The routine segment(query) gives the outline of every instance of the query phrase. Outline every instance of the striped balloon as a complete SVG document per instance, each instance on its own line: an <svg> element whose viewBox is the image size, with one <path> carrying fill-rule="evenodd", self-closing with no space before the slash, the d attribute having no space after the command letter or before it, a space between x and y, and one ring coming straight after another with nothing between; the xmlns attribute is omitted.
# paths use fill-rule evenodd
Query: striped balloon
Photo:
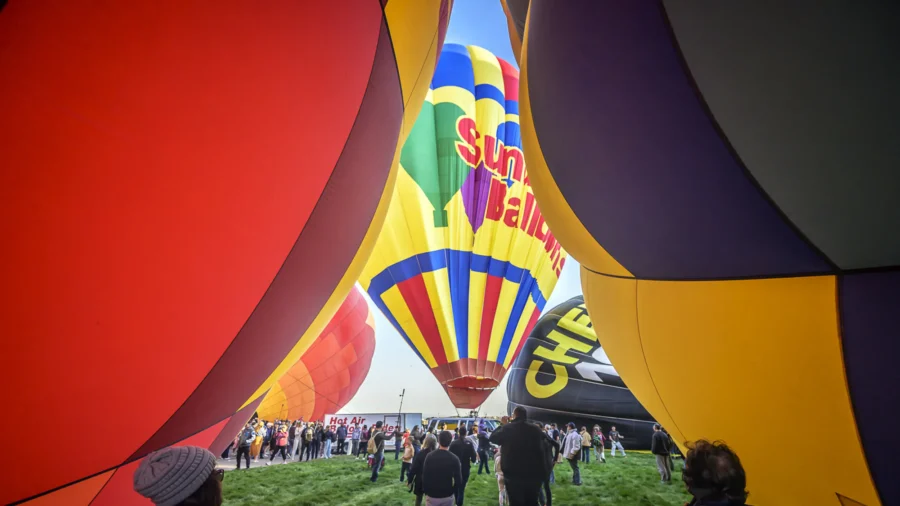
<svg viewBox="0 0 900 506"><path fill-rule="evenodd" d="M445 44L425 104L402 151L398 179L384 227L360 281L378 307L439 380L457 407L478 407L498 385L536 321L554 287L566 256L542 218L533 196L524 161L518 118L518 71L514 66L479 47Z"/></svg>

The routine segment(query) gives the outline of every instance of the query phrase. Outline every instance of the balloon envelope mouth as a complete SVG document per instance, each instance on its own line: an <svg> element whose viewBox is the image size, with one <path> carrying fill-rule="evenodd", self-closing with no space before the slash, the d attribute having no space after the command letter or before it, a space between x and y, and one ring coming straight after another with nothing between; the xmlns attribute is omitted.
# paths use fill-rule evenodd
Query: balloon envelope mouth
<svg viewBox="0 0 900 506"><path fill-rule="evenodd" d="M492 378L488 378L471 376L465 376L451 380L446 383L446 388L471 389L494 389L499 385L499 381Z"/></svg>

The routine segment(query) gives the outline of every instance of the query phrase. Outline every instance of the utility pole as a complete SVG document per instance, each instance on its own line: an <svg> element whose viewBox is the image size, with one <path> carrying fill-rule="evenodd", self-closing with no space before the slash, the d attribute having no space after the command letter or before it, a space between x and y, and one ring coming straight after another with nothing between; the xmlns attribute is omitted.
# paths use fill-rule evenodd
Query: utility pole
<svg viewBox="0 0 900 506"><path fill-rule="evenodd" d="M401 391L400 398L400 406L398 410L398 425L397 423L398 429L397 428L398 431L401 426L405 425L403 420L402 417L402 406L405 394L405 388Z"/></svg>

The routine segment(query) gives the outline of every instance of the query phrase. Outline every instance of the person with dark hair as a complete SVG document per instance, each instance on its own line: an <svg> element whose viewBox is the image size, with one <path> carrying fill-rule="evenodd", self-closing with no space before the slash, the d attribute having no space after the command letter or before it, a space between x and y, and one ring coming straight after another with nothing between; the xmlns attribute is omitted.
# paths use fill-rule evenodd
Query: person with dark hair
<svg viewBox="0 0 900 506"><path fill-rule="evenodd" d="M431 452L437 449L437 438L432 434L427 434L423 441L421 450L414 456L411 467L407 475L407 485L410 490L416 497L415 506L421 506L424 493L422 480L423 474L424 461Z"/></svg>
<svg viewBox="0 0 900 506"><path fill-rule="evenodd" d="M746 487L746 476L739 457L723 442L717 441L698 440L687 445L688 450L683 471L683 480L693 499L687 506L738 506L745 505L748 494Z"/></svg>
<svg viewBox="0 0 900 506"><path fill-rule="evenodd" d="M517 406L514 410L509 422L496 429L490 436L490 443L500 445L503 465L503 476L506 492L511 504L533 505L538 502L539 491L545 478L549 472L546 468L544 438L543 432L534 425L527 422L527 412L523 406Z"/></svg>
<svg viewBox="0 0 900 506"><path fill-rule="evenodd" d="M549 470L542 484L542 488L539 493L540 504L544 506L552 506L552 495L550 485L554 483L554 474L553 469L559 453L559 443L553 440L548 433L543 432L545 439L546 465ZM536 426L543 431L544 427L539 422L535 422ZM549 430L551 426L547 425L545 429Z"/></svg>
<svg viewBox="0 0 900 506"><path fill-rule="evenodd" d="M669 453L669 437L661 430L661 426L657 423L653 424L653 434L651 442L651 453L655 455L657 467L660 474L662 483L671 484L671 479Z"/></svg>
<svg viewBox="0 0 900 506"><path fill-rule="evenodd" d="M608 436L611 446L611 456L615 458L616 449L619 449L624 457L627 457L623 446L620 441L623 437L617 430L615 426L612 426Z"/></svg>
<svg viewBox="0 0 900 506"><path fill-rule="evenodd" d="M360 435L356 457L358 459L360 458L360 454L367 452L367 445L369 437L369 430L367 425L363 425L362 429L360 431Z"/></svg>
<svg viewBox="0 0 900 506"><path fill-rule="evenodd" d="M343 423L337 427L335 434L336 438L336 454L341 455L346 455L346 448L347 428Z"/></svg>
<svg viewBox="0 0 900 506"><path fill-rule="evenodd" d="M246 460L246 469L250 469L250 449L256 438L256 432L249 421L245 426L238 438L238 445L236 457L237 461L237 469L241 469L241 457L243 456Z"/></svg>
<svg viewBox="0 0 900 506"><path fill-rule="evenodd" d="M395 460L399 460L402 449L402 445L403 437L404 432L400 430L399 424L394 430L392 436L394 440L395 448L394 450L395 454Z"/></svg>
<svg viewBox="0 0 900 506"><path fill-rule="evenodd" d="M423 489L426 499L425 506L454 506L454 496L462 485L461 464L459 458L448 450L450 445L453 441L453 435L448 431L441 431L438 437L439 448L428 455L424 462L423 469Z"/></svg>
<svg viewBox="0 0 900 506"><path fill-rule="evenodd" d="M286 450L287 446L288 432L286 427L282 425L277 429L273 439L275 442L275 449L272 451L269 462L265 465L270 465L278 453L280 452L284 463L287 463L287 457Z"/></svg>
<svg viewBox="0 0 900 506"><path fill-rule="evenodd" d="M370 437L374 442L374 446L372 466L372 471L371 482L376 483L380 470L383 465L384 455L384 445L385 437L382 429L383 425L383 421L377 421L373 428Z"/></svg>
<svg viewBox="0 0 900 506"><path fill-rule="evenodd" d="M224 470L215 468L216 457L206 449L194 446L168 447L145 456L133 476L133 488L137 492L159 506L220 506L223 502L222 488L221 484L224 477Z"/></svg>
<svg viewBox="0 0 900 506"><path fill-rule="evenodd" d="M489 476L492 472L489 465L489 462L492 457L490 450L491 446L490 440L486 430L479 429L477 435L479 464L478 469L478 474L481 475L484 469Z"/></svg>
<svg viewBox="0 0 900 506"><path fill-rule="evenodd" d="M583 484L580 476L580 471L578 463L580 459L580 454L582 451L582 437L577 431L574 422L569 422L567 426L568 430L563 444L564 448L563 453L573 471L573 484L579 486Z"/></svg>
<svg viewBox="0 0 900 506"><path fill-rule="evenodd" d="M459 459L461 467L461 480L456 495L456 506L463 506L465 488L469 478L470 474L471 463L475 462L477 458L477 454L474 446L466 436L467 430L465 425L461 425L457 430L458 437L450 443L448 449L452 453Z"/></svg>

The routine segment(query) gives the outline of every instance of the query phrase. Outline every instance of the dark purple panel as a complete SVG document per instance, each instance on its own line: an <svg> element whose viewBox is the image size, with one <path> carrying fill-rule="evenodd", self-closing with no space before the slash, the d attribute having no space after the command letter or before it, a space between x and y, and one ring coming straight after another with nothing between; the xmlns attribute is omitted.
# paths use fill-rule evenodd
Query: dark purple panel
<svg viewBox="0 0 900 506"><path fill-rule="evenodd" d="M900 504L900 482L894 477L897 457L900 453L900 434L895 425L900 416L900 368L897 363L900 358L900 270L889 272L877 272L842 276L840 282L841 335L847 379L857 425L871 473L883 504Z"/></svg>
<svg viewBox="0 0 900 506"><path fill-rule="evenodd" d="M248 399L289 352L322 308L356 254L378 204L389 173L403 114L402 96L392 48L383 20L381 32L368 87L355 122L341 155L312 214L276 277L248 320L212 370L180 408L131 458L138 458L149 452L172 444L231 415L235 409Z"/></svg>
<svg viewBox="0 0 900 506"><path fill-rule="evenodd" d="M250 419L265 396L265 394L263 394L233 415L208 448L212 452L218 456L221 454L241 429Z"/></svg>
<svg viewBox="0 0 900 506"><path fill-rule="evenodd" d="M656 0L607 1L589 0L566 2L533 0L529 20L527 77L534 122L543 153L562 194L596 240L637 277L664 279L700 279L763 276L830 271L829 263L797 233L756 185L722 136L686 73L661 7Z"/></svg>

